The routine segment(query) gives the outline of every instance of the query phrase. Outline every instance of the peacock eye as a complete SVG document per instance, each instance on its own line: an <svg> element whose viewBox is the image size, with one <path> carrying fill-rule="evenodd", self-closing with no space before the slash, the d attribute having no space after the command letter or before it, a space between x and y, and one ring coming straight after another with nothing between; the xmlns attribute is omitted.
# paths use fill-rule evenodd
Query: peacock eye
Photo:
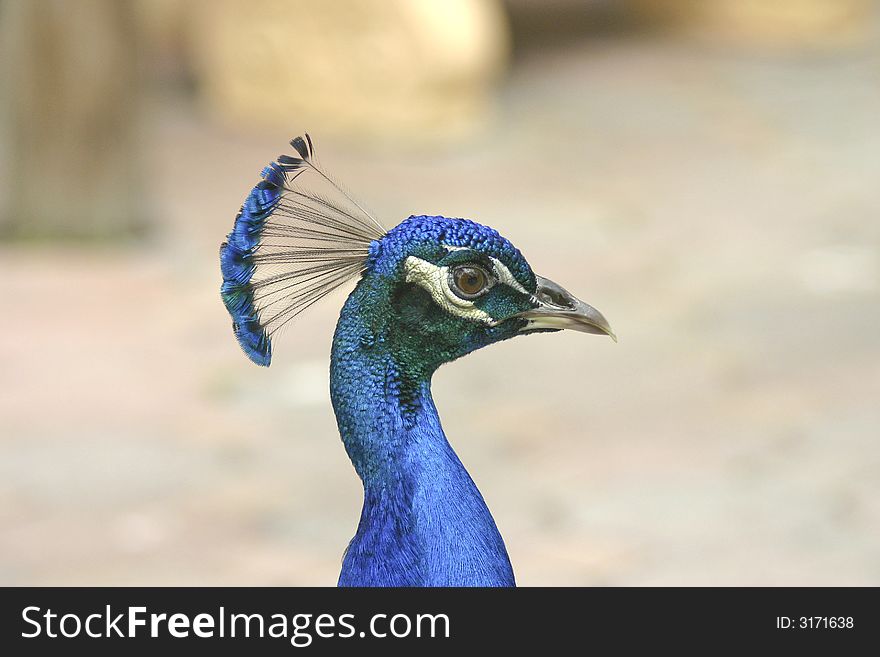
<svg viewBox="0 0 880 657"><path fill-rule="evenodd" d="M464 299L473 299L481 295L491 287L492 281L490 275L483 269L477 266L471 265L464 265L454 268L451 272L451 287L455 294Z"/></svg>

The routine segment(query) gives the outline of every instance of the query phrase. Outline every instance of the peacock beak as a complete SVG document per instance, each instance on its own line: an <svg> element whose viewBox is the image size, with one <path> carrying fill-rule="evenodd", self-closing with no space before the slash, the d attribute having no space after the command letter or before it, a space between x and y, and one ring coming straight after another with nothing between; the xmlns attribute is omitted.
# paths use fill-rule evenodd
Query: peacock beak
<svg viewBox="0 0 880 657"><path fill-rule="evenodd" d="M519 313L513 317L527 320L528 324L521 330L526 331L541 329L569 329L582 332L609 336L617 343L617 339L606 318L596 309L575 297L555 282L537 275L537 289L533 299L537 306L532 309Z"/></svg>

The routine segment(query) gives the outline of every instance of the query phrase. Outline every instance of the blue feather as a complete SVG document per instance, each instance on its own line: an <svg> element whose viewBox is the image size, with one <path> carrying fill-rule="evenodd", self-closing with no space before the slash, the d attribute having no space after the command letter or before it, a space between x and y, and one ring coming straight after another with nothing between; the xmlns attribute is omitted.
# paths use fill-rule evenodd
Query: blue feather
<svg viewBox="0 0 880 657"><path fill-rule="evenodd" d="M250 316L233 323L234 334L243 350L255 364L268 367L271 361L271 341L255 316Z"/></svg>
<svg viewBox="0 0 880 657"><path fill-rule="evenodd" d="M271 340L260 322L259 315L254 306L254 290L250 283L255 270L255 251L259 245L262 228L281 198L280 173L276 165L270 165L263 170L264 179L252 189L236 218L233 228L220 250L221 271L223 278L221 296L233 321L233 332L243 350L254 363L267 367L271 361Z"/></svg>

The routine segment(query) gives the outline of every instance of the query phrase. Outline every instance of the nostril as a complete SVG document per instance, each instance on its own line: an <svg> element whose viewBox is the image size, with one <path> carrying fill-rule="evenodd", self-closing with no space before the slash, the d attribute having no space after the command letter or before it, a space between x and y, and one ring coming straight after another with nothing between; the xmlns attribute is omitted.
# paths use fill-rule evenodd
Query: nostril
<svg viewBox="0 0 880 657"><path fill-rule="evenodd" d="M563 308L574 308L571 299L557 290L545 288L538 291L538 296L541 301L547 303Z"/></svg>

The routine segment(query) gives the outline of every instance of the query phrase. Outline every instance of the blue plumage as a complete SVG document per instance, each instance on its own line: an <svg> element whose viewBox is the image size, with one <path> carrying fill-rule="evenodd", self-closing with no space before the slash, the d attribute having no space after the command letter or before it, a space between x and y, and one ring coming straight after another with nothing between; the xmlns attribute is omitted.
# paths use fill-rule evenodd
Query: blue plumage
<svg viewBox="0 0 880 657"><path fill-rule="evenodd" d="M393 287L374 269L362 279L342 309L333 341L331 360L331 397L343 443L364 487L364 503L357 532L346 551L339 580L339 586L512 586L516 584L505 545L482 496L445 437L430 391L431 369L409 361L406 349L397 350L393 333Z"/></svg>
<svg viewBox="0 0 880 657"><path fill-rule="evenodd" d="M233 320L233 332L244 352L258 365L269 366L271 359L271 341L260 321L254 303L254 289L251 282L255 269L255 252L258 247L264 225L279 203L286 180L283 170L273 162L262 171L263 179L250 192L236 218L233 228L220 248L221 271L223 278L221 296Z"/></svg>
<svg viewBox="0 0 880 657"><path fill-rule="evenodd" d="M344 556L339 582L341 586L512 586L516 583L505 545L482 496L445 437L431 394L431 379L437 368L474 350L520 334L567 329L614 335L602 315L551 281L536 275L520 252L495 230L468 220L433 216L412 216L388 232L314 163L312 142L307 135L290 142L299 156L283 155L263 170L263 179L250 192L221 251L222 297L233 320L234 333L245 353L257 364L270 365L273 334L301 311L349 279L361 275L340 313L331 349L330 396L343 444L364 486L364 503L358 528ZM309 174L329 191L313 192L301 179Z"/></svg>

